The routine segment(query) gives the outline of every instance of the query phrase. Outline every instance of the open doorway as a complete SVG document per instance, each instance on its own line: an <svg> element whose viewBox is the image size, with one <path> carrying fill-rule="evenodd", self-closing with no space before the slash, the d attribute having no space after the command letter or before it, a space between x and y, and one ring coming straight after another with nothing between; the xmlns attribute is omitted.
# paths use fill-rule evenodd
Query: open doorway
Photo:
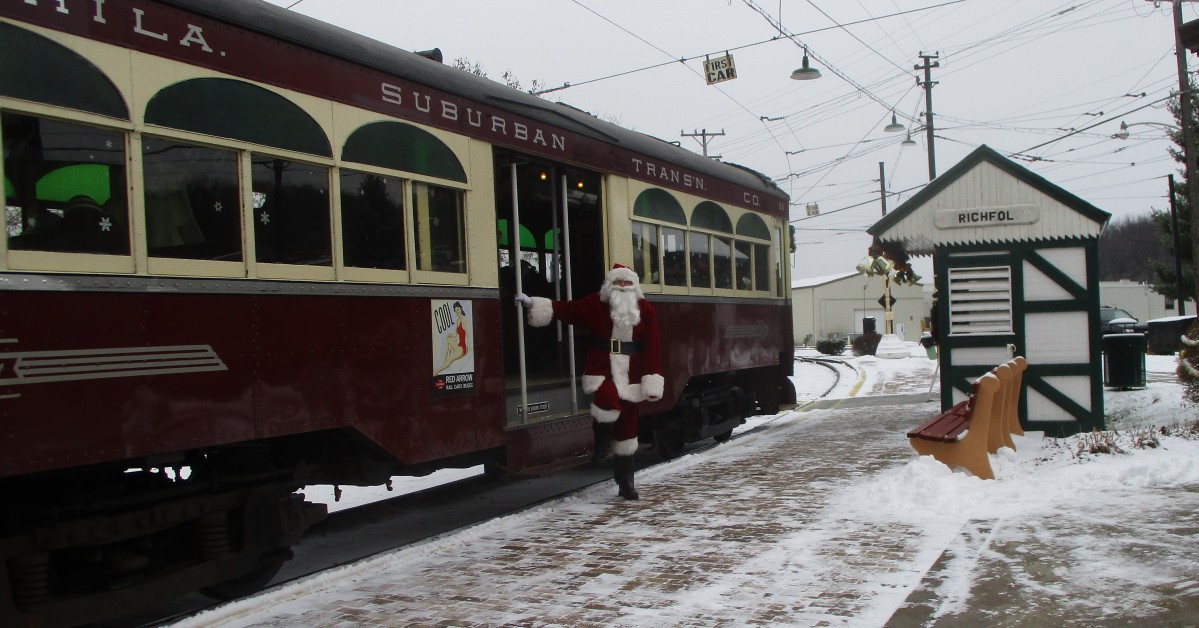
<svg viewBox="0 0 1199 628"><path fill-rule="evenodd" d="M578 413L581 399L576 380L589 339L557 323L544 328L529 328L512 300L518 289L528 295L560 300L578 298L598 289L603 280L606 261L601 189L602 177L597 173L512 152L496 150L496 189L498 260L501 289L505 382L509 424L522 424Z"/></svg>

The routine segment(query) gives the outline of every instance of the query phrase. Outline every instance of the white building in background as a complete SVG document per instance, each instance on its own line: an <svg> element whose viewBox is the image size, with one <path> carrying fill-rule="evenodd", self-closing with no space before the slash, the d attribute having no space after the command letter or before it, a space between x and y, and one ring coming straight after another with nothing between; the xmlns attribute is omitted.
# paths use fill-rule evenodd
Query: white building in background
<svg viewBox="0 0 1199 628"><path fill-rule="evenodd" d="M1142 322L1159 318L1177 316L1178 312L1175 301L1153 291L1150 285L1128 280L1104 281L1099 282L1100 304L1124 309ZM1188 316L1197 314L1195 300L1187 300L1184 311Z"/></svg>
<svg viewBox="0 0 1199 628"><path fill-rule="evenodd" d="M796 343L811 346L818 340L841 338L850 340L863 332L863 317L873 317L876 322L876 332L886 334L884 308L880 302L885 292L884 280L881 276L868 277L853 271L841 274L794 280L792 284L794 338ZM912 341L918 340L927 321L931 304L931 286L892 285L894 333L903 340Z"/></svg>

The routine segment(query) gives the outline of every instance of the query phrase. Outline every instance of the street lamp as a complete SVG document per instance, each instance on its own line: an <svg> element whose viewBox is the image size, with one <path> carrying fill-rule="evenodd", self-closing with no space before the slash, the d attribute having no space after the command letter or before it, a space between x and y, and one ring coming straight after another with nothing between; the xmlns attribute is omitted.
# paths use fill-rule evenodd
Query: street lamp
<svg viewBox="0 0 1199 628"><path fill-rule="evenodd" d="M1168 178L1169 197L1174 253L1174 267L1176 288L1176 297L1177 309L1180 316L1185 313L1185 302L1182 279L1181 258L1181 245L1176 204L1176 199L1174 175L1170 174ZM1128 129L1133 126L1143 125L1163 127L1172 133L1180 132L1180 128L1172 124L1153 122L1137 122L1130 124L1121 121L1119 131L1111 136L1115 139L1127 140L1130 136Z"/></svg>
<svg viewBox="0 0 1199 628"><path fill-rule="evenodd" d="M884 127L884 132L902 132L906 130L905 126L898 123L896 115L893 109L891 123Z"/></svg>
<svg viewBox="0 0 1199 628"><path fill-rule="evenodd" d="M791 79L796 80L811 80L820 78L821 74L818 69L810 67L807 48L805 47L801 68L794 70L791 74Z"/></svg>
<svg viewBox="0 0 1199 628"><path fill-rule="evenodd" d="M1121 121L1120 126L1120 130L1111 137L1115 139L1126 140L1129 138L1129 133L1128 129L1133 126L1144 125L1164 127L1173 133L1177 133L1180 129L1176 126L1170 124L1153 122L1136 122L1129 124Z"/></svg>

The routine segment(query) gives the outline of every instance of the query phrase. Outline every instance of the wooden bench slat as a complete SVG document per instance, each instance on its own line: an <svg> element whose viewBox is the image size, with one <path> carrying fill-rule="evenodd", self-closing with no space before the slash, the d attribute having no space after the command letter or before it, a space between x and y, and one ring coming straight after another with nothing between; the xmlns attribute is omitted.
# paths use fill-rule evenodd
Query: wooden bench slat
<svg viewBox="0 0 1199 628"><path fill-rule="evenodd" d="M929 440L952 441L963 431L968 428L971 414L970 399L959 403L914 429L907 434L909 438L924 438Z"/></svg>

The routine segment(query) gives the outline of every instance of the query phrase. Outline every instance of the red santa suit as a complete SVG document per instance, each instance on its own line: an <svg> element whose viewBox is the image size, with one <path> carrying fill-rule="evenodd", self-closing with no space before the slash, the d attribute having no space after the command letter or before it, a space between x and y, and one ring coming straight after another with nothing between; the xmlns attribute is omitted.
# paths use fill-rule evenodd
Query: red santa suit
<svg viewBox="0 0 1199 628"><path fill-rule="evenodd" d="M532 306L528 312L529 324L536 327L544 326L555 320L589 329L595 340L586 355L582 385L584 392L593 395L591 414L599 423L615 423L613 431L613 455L630 457L637 449L638 421L637 404L643 401L656 401L662 397L664 388L658 324L653 306L642 295L637 275L630 269L618 264L609 272L601 291L573 301L553 301L540 297L532 297ZM618 279L632 282L630 287L624 289L635 294L636 312L632 320L624 319L616 323L608 301L620 297L611 293L623 288L612 283Z"/></svg>

